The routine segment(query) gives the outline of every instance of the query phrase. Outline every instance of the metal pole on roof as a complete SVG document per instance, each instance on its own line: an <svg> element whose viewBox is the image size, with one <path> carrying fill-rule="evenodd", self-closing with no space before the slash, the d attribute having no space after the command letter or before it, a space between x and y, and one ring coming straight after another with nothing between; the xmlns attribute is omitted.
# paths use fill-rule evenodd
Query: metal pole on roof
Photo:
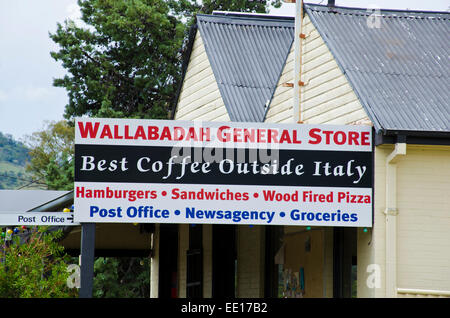
<svg viewBox="0 0 450 318"><path fill-rule="evenodd" d="M294 48L294 99L293 97L294 106L293 104L294 118L295 122L302 123L301 109L300 105L301 101L301 84L302 86L301 77L301 65L302 61L301 42L302 28L303 6L303 0L293 1L289 2L295 2L295 25Z"/></svg>
<svg viewBox="0 0 450 318"><path fill-rule="evenodd" d="M93 287L94 265L95 243L95 223L81 223L81 257L80 264L81 262L80 283L79 298L92 298Z"/></svg>

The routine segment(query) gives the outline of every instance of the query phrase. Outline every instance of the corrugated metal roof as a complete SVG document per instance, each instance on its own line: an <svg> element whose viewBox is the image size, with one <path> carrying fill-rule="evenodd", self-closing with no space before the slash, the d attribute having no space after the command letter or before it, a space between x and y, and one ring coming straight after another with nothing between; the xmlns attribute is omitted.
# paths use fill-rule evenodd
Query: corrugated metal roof
<svg viewBox="0 0 450 318"><path fill-rule="evenodd" d="M292 44L294 33L294 22L292 18L267 18L258 16L232 15L197 15L198 25L213 72L223 100L232 121L261 122L263 121Z"/></svg>
<svg viewBox="0 0 450 318"><path fill-rule="evenodd" d="M34 210L45 211L45 210L36 209L45 205L50 205L54 202L59 202L61 198L66 197L70 197L73 202L73 191L64 191L42 190L0 190L0 213L5 212L22 212Z"/></svg>
<svg viewBox="0 0 450 318"><path fill-rule="evenodd" d="M305 4L305 10L337 61L359 98L378 132L399 131L421 132L425 131L437 133L450 131L450 14L433 12L391 11L381 10L378 29L374 14L368 22L369 15L377 13L372 10L321 6Z"/></svg>

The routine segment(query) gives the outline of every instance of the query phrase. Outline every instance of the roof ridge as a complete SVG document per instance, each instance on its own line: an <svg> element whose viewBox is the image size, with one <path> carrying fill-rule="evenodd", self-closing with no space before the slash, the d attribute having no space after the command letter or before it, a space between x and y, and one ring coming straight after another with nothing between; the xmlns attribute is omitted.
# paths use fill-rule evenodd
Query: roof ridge
<svg viewBox="0 0 450 318"><path fill-rule="evenodd" d="M287 19L278 17L274 17L268 18L269 17L251 16L247 17L247 16L221 15L213 15L197 14L197 20L206 23L220 23L225 24L248 25L258 25L263 27L267 27L294 28L295 23L294 19Z"/></svg>
<svg viewBox="0 0 450 318"><path fill-rule="evenodd" d="M232 23L225 21L201 21L205 23L222 24L226 24L243 25L248 26L253 24L246 23L244 22L240 23L236 21L236 23ZM257 25L255 26L264 27L268 27L273 28L271 27L286 28L294 28L294 25L290 26L284 25L266 25L260 24L262 25ZM255 25L254 23L253 25Z"/></svg>
<svg viewBox="0 0 450 318"><path fill-rule="evenodd" d="M333 6L335 7L329 7L325 5L320 5L305 3L304 5L306 9L317 12L325 12L344 15L361 16L368 16L372 15L374 10L380 10L381 16L387 17L398 18L405 18L428 19L435 19L450 20L450 11L430 11L390 9L386 9L373 7L374 8L344 7ZM441 16L435 16L437 15L443 15Z"/></svg>
<svg viewBox="0 0 450 318"><path fill-rule="evenodd" d="M247 12L225 11L221 11L215 10L210 14L199 14L201 15L222 16L234 17L253 18L273 19L290 20L295 20L295 16L277 15L272 15L269 13L255 13L251 12L247 13Z"/></svg>

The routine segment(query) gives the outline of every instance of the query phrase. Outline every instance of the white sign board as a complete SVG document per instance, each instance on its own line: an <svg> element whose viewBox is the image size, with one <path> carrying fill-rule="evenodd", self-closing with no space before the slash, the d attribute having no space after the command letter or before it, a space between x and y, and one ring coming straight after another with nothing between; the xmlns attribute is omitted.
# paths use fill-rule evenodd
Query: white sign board
<svg viewBox="0 0 450 318"><path fill-rule="evenodd" d="M350 126L213 122L80 118L76 120L75 155L75 221L80 222L103 222L223 224L244 224L334 226L368 227L372 225L372 201L373 167L371 126Z"/></svg>
<svg viewBox="0 0 450 318"><path fill-rule="evenodd" d="M20 213L14 212L0 212L0 226L17 226L21 225L30 226L43 226L47 225L64 226L74 226L80 224L74 222L74 213L70 212L24 212Z"/></svg>

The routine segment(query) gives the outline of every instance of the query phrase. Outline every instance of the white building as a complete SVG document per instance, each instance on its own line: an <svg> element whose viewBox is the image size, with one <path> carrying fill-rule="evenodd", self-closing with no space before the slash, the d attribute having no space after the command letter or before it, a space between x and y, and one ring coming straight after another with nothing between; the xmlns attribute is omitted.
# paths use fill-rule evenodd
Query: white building
<svg viewBox="0 0 450 318"><path fill-rule="evenodd" d="M372 125L375 134L373 228L293 227L289 226L177 225L156 225L153 242L152 279L152 297L209 297L224 296L247 297L367 297L450 296L450 114L449 13L412 12L383 10L375 16L363 9L340 8L305 4L301 35L301 82L299 114L293 102L294 60L294 20L290 18L230 13L198 15L196 27L192 29L186 60L183 82L173 114L174 120L230 121L280 123L294 123L298 117L304 124Z"/></svg>

